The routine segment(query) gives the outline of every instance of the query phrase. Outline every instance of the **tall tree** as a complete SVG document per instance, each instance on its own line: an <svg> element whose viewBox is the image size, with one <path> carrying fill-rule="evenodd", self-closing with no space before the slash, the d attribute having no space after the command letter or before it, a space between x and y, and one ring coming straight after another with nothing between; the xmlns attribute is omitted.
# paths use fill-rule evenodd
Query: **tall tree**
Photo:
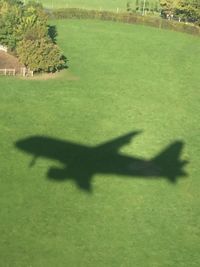
<svg viewBox="0 0 200 267"><path fill-rule="evenodd" d="M160 0L161 12L163 16L165 16L173 14L174 11L176 6L177 6L177 4L179 0Z"/></svg>
<svg viewBox="0 0 200 267"><path fill-rule="evenodd" d="M19 59L25 66L30 68L35 71L46 71L51 72L60 69L66 65L66 58L62 54L56 43L55 36L56 38L56 31L55 27L49 26L47 23L47 17L41 5L33 2L29 2L26 6L17 0L0 0L0 43L7 46L9 50L15 52L19 58Z"/></svg>
<svg viewBox="0 0 200 267"><path fill-rule="evenodd" d="M15 34L14 35L16 25L20 24L20 19L22 15L22 3L17 1L9 1L1 0L0 3L0 43L7 46L10 50L14 50L16 46L17 40Z"/></svg>
<svg viewBox="0 0 200 267"><path fill-rule="evenodd" d="M179 0L179 1L176 7L175 8L175 15L176 15L187 21L196 22L200 24L200 1L198 0Z"/></svg>
<svg viewBox="0 0 200 267"><path fill-rule="evenodd" d="M27 40L23 39L22 41L18 43L17 49L17 53L19 56L19 60L27 67L36 72L40 72L42 71L49 72L53 72L58 70L62 68L66 64L66 60L64 56L63 57L57 45L53 44L50 40L43 38L40 39L36 40Z"/></svg>
<svg viewBox="0 0 200 267"><path fill-rule="evenodd" d="M177 17L179 17L187 21L190 21L195 22L200 24L200 0L160 0L160 4L162 9L162 12L163 16L171 15L172 14Z"/></svg>

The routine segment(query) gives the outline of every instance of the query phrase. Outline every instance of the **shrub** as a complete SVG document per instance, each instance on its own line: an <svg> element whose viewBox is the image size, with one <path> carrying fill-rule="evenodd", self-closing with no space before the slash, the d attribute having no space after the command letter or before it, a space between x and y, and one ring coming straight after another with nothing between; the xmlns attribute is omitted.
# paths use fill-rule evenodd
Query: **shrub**
<svg viewBox="0 0 200 267"><path fill-rule="evenodd" d="M17 0L0 0L0 41L2 45L6 45L12 52L17 54L21 63L27 67L34 71L43 71L52 72L60 69L66 66L66 59L61 53L56 43L56 30L55 26L51 26L47 25L47 15L42 6L43 5L33 2L29 2L26 6L21 2Z"/></svg>
<svg viewBox="0 0 200 267"><path fill-rule="evenodd" d="M41 38L43 39L35 40L27 40L25 39L18 43L17 50L17 54L18 52L20 62L24 64L25 66L30 68L32 70L38 72L42 71L51 72L55 72L55 71L60 69L64 66L66 65L66 61L64 57L62 55L57 45L54 44L49 40L45 38Z"/></svg>

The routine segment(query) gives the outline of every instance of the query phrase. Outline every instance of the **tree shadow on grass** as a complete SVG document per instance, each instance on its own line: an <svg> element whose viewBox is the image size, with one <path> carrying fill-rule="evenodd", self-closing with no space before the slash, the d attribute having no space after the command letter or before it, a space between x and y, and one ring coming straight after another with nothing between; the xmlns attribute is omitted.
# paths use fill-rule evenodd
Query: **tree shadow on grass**
<svg viewBox="0 0 200 267"><path fill-rule="evenodd" d="M33 159L29 166L33 166L38 158L42 157L60 162L63 166L62 168L53 167L49 168L47 175L48 179L59 181L64 181L70 179L74 180L74 181L80 189L90 192L92 185L92 177L96 174L111 174L140 178L167 178L170 182L175 183L178 177L187 176L186 172L183 170L183 166L189 162L180 159L181 154L184 144L182 141L176 141L170 144L157 155L151 159L146 159L129 156L124 154L119 151L121 147L129 143L133 137L139 134L141 132L131 132L125 135L101 144L93 147L74 143L69 141L61 140L49 137L41 136L32 136L18 141L14 144L17 148L25 152L33 155Z"/></svg>
<svg viewBox="0 0 200 267"><path fill-rule="evenodd" d="M57 44L57 38L58 34L57 29L55 25L47 25L48 29L48 35L54 44ZM61 65L58 70L67 69L68 67L67 62L68 64L68 60L67 58L63 53L60 59L63 61L62 67Z"/></svg>
<svg viewBox="0 0 200 267"><path fill-rule="evenodd" d="M55 45L57 42L57 38L58 34L57 29L55 25L49 25L47 26L48 28L48 34L51 39Z"/></svg>

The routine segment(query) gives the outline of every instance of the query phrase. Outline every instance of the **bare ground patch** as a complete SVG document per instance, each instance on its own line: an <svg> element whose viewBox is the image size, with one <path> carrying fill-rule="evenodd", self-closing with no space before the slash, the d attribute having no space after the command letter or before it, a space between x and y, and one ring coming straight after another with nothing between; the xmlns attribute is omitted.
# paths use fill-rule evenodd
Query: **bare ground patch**
<svg viewBox="0 0 200 267"><path fill-rule="evenodd" d="M32 77L24 77L20 76L20 79L29 80L45 80L61 78L65 79L69 81L74 81L79 80L79 77L78 77L72 73L69 69L66 69L59 72L53 73L45 73L37 74L37 73ZM16 57L7 53L6 52L0 51L0 69L15 69L17 74L21 73L20 72L21 67L23 67L23 66Z"/></svg>
<svg viewBox="0 0 200 267"><path fill-rule="evenodd" d="M18 59L14 56L2 51L0 51L0 69L15 69L17 74L18 73L20 72L20 68L24 66L21 64L20 63Z"/></svg>

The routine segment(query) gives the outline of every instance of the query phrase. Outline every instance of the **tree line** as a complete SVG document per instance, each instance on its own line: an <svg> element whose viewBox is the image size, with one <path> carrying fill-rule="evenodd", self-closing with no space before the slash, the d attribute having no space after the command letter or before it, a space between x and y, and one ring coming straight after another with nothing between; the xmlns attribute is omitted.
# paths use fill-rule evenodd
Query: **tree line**
<svg viewBox="0 0 200 267"><path fill-rule="evenodd" d="M140 13L142 14L143 12L148 13L153 13L160 12L160 7L159 0L150 1L148 0L130 0L131 1L127 1L127 11L131 11L135 12Z"/></svg>
<svg viewBox="0 0 200 267"><path fill-rule="evenodd" d="M157 0L153 1L145 0L129 0L131 1L127 1L127 11L132 12L138 12L143 14L159 12L163 18L174 19L176 19L180 21L191 22L195 23L200 26L200 0Z"/></svg>
<svg viewBox="0 0 200 267"><path fill-rule="evenodd" d="M6 46L10 52L16 55L21 63L25 66L36 72L53 72L66 66L66 58L62 54L56 43L56 28L47 24L47 16L41 4L33 2L30 2L26 5L22 2L18 0L0 0L0 44Z"/></svg>
<svg viewBox="0 0 200 267"><path fill-rule="evenodd" d="M200 25L200 0L160 0L160 4L162 9L161 11L162 15L169 18L171 17L175 17L185 21L192 22L196 23L196 24Z"/></svg>

